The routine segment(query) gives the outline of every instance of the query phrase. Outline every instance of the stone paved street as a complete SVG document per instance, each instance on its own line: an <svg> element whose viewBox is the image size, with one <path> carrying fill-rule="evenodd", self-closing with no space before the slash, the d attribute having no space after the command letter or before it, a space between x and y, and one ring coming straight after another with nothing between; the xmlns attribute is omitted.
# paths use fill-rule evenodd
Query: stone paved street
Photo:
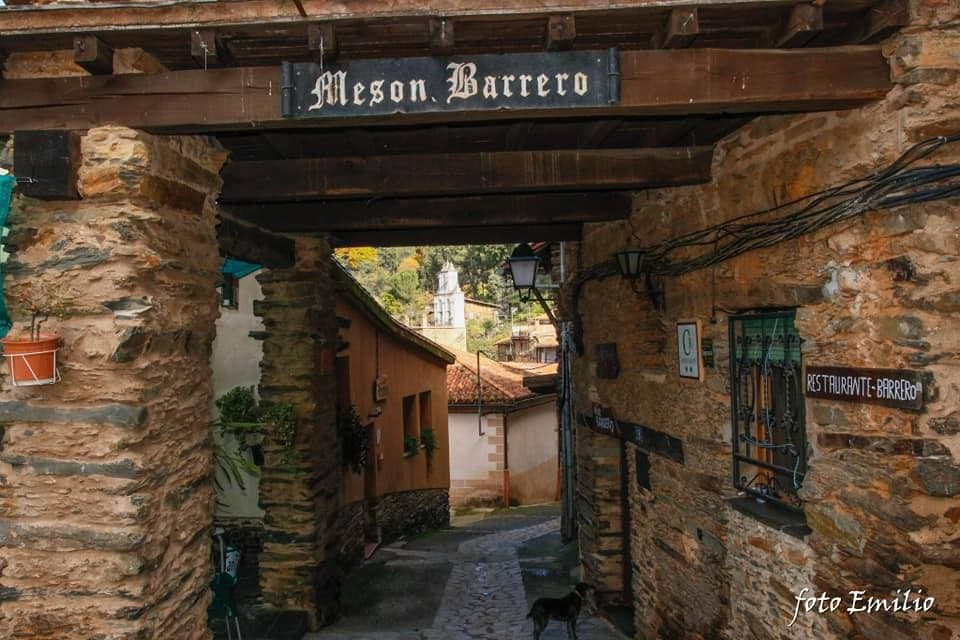
<svg viewBox="0 0 960 640"><path fill-rule="evenodd" d="M552 562L555 558L533 558L528 562L518 557L518 549L525 544L536 546L539 540L558 538L559 519L541 509L524 516L522 512L506 518L496 516L433 536L388 547L377 553L391 556L376 575L366 576L368 590L382 589L376 582L394 580L391 571L421 571L425 580L436 580L440 574L438 566L449 565L449 573L432 616L427 612L411 613L402 603L407 598L431 600L430 594L438 584L421 583L418 588L416 579L401 578L414 591L403 595L393 591L392 603L370 603L353 616L350 608L344 619L331 627L306 637L310 640L514 640L532 638L532 621L524 619L532 600L542 595L561 596L568 592L576 579L565 566L566 575L544 587L525 589L524 572L543 576L551 572L539 565ZM577 628L580 640L614 640L625 638L606 623L584 611ZM553 621L542 636L542 640L560 640L567 637L564 625ZM483 534L489 528L495 532Z"/></svg>

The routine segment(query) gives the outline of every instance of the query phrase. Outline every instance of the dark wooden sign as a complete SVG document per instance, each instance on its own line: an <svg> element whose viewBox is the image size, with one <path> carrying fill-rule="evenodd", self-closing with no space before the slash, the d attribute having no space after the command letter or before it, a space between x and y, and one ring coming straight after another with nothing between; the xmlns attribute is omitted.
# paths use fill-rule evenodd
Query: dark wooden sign
<svg viewBox="0 0 960 640"><path fill-rule="evenodd" d="M611 408L595 403L593 405L593 427L596 431L619 438L621 434L620 428Z"/></svg>
<svg viewBox="0 0 960 640"><path fill-rule="evenodd" d="M596 365L596 374L598 378L605 379L614 379L618 377L620 369L617 347L617 343L600 343L595 345Z"/></svg>
<svg viewBox="0 0 960 640"><path fill-rule="evenodd" d="M805 370L804 385L805 395L810 398L818 398L874 404L909 410L918 411L923 409L925 400L923 377L921 372L910 370L903 370L814 366L807 366Z"/></svg>
<svg viewBox="0 0 960 640"><path fill-rule="evenodd" d="M464 56L350 60L335 64L282 63L281 113L286 118L348 117L448 111L474 111L600 107L619 103L619 58L617 50L582 51Z"/></svg>

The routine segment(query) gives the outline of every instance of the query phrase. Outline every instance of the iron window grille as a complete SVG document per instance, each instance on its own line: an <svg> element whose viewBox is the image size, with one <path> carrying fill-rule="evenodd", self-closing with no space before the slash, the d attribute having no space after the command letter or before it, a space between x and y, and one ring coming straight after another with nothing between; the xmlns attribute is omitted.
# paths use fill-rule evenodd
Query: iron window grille
<svg viewBox="0 0 960 640"><path fill-rule="evenodd" d="M800 509L802 505L797 493L802 484L807 468L807 447L801 379L802 371L801 339L795 327L795 313L790 311L731 316L729 324L730 338L734 486L738 489L793 509Z"/></svg>

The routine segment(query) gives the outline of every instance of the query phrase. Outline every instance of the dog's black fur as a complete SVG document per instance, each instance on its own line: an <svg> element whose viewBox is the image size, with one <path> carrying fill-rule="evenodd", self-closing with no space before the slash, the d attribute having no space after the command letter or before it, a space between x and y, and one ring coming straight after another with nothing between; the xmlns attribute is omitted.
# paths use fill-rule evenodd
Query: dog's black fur
<svg viewBox="0 0 960 640"><path fill-rule="evenodd" d="M591 588L588 584L582 582L577 584L572 592L563 598L540 598L536 600L526 618L533 618L534 624L534 640L538 640L551 619L566 622L568 635L573 640L577 640L576 624L584 599Z"/></svg>

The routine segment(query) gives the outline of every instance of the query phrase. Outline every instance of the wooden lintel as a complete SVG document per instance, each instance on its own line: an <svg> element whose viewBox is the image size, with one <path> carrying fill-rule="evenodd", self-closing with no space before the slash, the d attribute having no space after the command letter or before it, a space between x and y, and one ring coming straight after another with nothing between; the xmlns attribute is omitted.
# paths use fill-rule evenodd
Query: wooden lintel
<svg viewBox="0 0 960 640"><path fill-rule="evenodd" d="M700 33L698 8L694 7L672 9L662 30L654 35L654 47L664 49L679 49L689 47Z"/></svg>
<svg viewBox="0 0 960 640"><path fill-rule="evenodd" d="M631 189L700 183L709 181L712 147L674 148L532 151L368 156L237 162L227 164L221 172L224 182L220 202L275 202L310 199L362 199L375 197L563 191L602 189Z"/></svg>
<svg viewBox="0 0 960 640"><path fill-rule="evenodd" d="M571 48L576 38L576 26L575 19L573 14L565 14L561 15L552 15L548 18L547 27L547 50L562 50Z"/></svg>
<svg viewBox="0 0 960 640"><path fill-rule="evenodd" d="M121 75L10 80L0 83L0 131L65 128L82 130L108 123L163 132L210 132L244 128L297 126L334 127L516 119L517 110L430 113L375 117L337 118L289 121L281 116L279 67L234 68L178 71L146 75ZM620 52L621 103L605 108L526 110L521 115L525 119L683 115L718 113L784 112L847 108L884 97L890 89L889 68L877 45L866 46L779 50L684 49L678 50L635 50Z"/></svg>
<svg viewBox="0 0 960 640"><path fill-rule="evenodd" d="M281 233L417 229L489 225L500 226L609 221L629 217L632 209L632 195L624 192L592 192L588 193L532 194L436 198L415 198L275 203L244 205L220 205L231 217Z"/></svg>
<svg viewBox="0 0 960 640"><path fill-rule="evenodd" d="M375 230L339 232L330 236L331 245L338 247L363 246L414 246L437 245L488 244L510 244L522 242L551 241L575 241L581 238L582 225L577 223L532 226L528 225L465 227L440 227L428 229L398 230Z"/></svg>
<svg viewBox="0 0 960 640"><path fill-rule="evenodd" d="M238 222L227 217L221 216L217 231L221 254L271 268L289 268L295 265L295 243L292 239L274 234L252 225Z"/></svg>
<svg viewBox="0 0 960 640"><path fill-rule="evenodd" d="M455 41L454 22L452 18L430 18L428 22L429 42L431 50L440 53L450 52L454 48Z"/></svg>
<svg viewBox="0 0 960 640"><path fill-rule="evenodd" d="M14 172L18 180L18 190L25 196L47 200L78 200L77 180L80 161L80 135L76 132L61 130L51 131L19 131L15 133L14 158Z"/></svg>
<svg viewBox="0 0 960 640"><path fill-rule="evenodd" d="M190 51L193 58L198 67L205 70L209 68L221 67L229 65L229 53L226 44L214 29L196 29L191 31Z"/></svg>
<svg viewBox="0 0 960 640"><path fill-rule="evenodd" d="M824 26L822 6L811 4L797 4L792 9L787 24L783 32L777 39L776 46L784 48L800 47L804 46L823 31Z"/></svg>
<svg viewBox="0 0 960 640"><path fill-rule="evenodd" d="M312 23L307 26L308 42L308 49L313 60L319 63L325 61L327 62L335 60L339 55L339 43L334 25L330 23Z"/></svg>
<svg viewBox="0 0 960 640"><path fill-rule="evenodd" d="M94 35L84 35L74 37L74 59L75 63L94 75L113 74L113 51L111 47Z"/></svg>

